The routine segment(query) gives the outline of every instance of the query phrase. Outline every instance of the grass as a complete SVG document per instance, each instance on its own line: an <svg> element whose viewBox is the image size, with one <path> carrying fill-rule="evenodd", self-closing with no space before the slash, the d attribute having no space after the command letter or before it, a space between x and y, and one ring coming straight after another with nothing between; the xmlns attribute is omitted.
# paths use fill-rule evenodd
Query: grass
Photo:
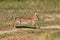
<svg viewBox="0 0 60 40"><path fill-rule="evenodd" d="M16 17L24 16L22 17L29 17L33 16L34 12L37 12L40 18L42 15L42 19L39 20L36 24L40 26L53 25L57 25L55 24L60 25L60 19L57 19L48 21L44 21L46 17L44 17L46 16L42 14L49 14L47 13L54 14L52 13L56 14L60 14L60 0L0 0L0 30L3 29L3 30L6 29L13 29L13 24L15 16ZM35 28L34 30L30 30L24 31L26 30L20 30L16 32L7 33L1 34L0 33L0 38L2 38L6 37L19 35L22 36L28 33L31 34L38 35L38 40L44 40L42 39L47 40L59 40L60 38L60 33L59 29L58 32L54 32L58 29L53 29L55 30L51 29L38 29L36 30ZM51 32L52 30L52 34ZM29 24L28 25L29 27ZM12 33L12 34L11 35L11 33ZM42 37L42 38L41 39L41 37Z"/></svg>
<svg viewBox="0 0 60 40"><path fill-rule="evenodd" d="M41 22L40 19L38 23L37 21L37 24L42 26L47 25L54 24L60 24L59 21L60 23L60 20L56 19L58 20L50 21L45 21L44 22L45 16L42 14L47 13L45 14L50 13L50 14L54 13L58 14L60 11L59 12L60 8L59 6L60 6L59 4L60 2L59 0L0 0L0 29L6 29L4 28L8 29L11 28L9 29L13 28L12 25L13 27L13 22L15 17L20 17L21 16L25 17L29 17L33 16L34 12L40 13L38 14L40 18L41 15L42 17L43 22L42 20Z"/></svg>
<svg viewBox="0 0 60 40"><path fill-rule="evenodd" d="M60 9L59 9L60 8L59 6L60 6L59 4L60 1L59 0L54 0L52 1L52 0L3 0L3 1L1 1L1 3L0 3L0 9L5 9L5 10L9 10L10 8L11 10L18 10L18 11L21 10L21 11L31 11L31 12L37 11L37 12L47 12L47 13L59 13L59 11ZM25 2L23 3L23 2ZM6 3L7 2L7 3ZM25 3L25 4L24 4ZM3 5L2 5L3 4ZM4 5L5 4L5 5ZM22 5L21 4L22 4ZM35 4L35 5L34 5ZM47 7L47 8L46 8Z"/></svg>
<svg viewBox="0 0 60 40"><path fill-rule="evenodd" d="M29 35L33 35L31 34L36 35L37 39L38 40L43 40L41 39L48 40L57 40L57 38L60 38L60 30L56 29L35 29L33 30L21 30L9 33L6 33L0 34L0 39L3 38L7 37L5 38L12 36L22 36L26 35L24 36ZM36 38L35 37L35 39L36 39Z"/></svg>
<svg viewBox="0 0 60 40"><path fill-rule="evenodd" d="M60 19L50 20L50 21L37 21L36 24L40 26L47 26L47 25L60 25ZM13 29L13 23L9 22L4 23L1 25L2 27L0 27L0 29ZM24 26L33 26L31 24L26 24L26 25L24 25ZM23 26L23 25L22 26Z"/></svg>
<svg viewBox="0 0 60 40"><path fill-rule="evenodd" d="M37 12L51 12L52 14L53 12L59 12L60 9L58 8L59 7L59 3L60 1L54 0L52 2L51 0L6 0L5 1L3 0L3 2L1 0L0 7L1 9L9 10L10 9L10 10L18 10L18 11L21 10L21 11L29 11L30 12L31 11L31 12L37 11ZM31 3L33 3L32 5ZM23 2L25 2L23 3ZM26 3L24 4L24 3ZM56 4L56 3L58 3ZM4 4L6 4L4 5ZM36 4L34 5L34 4ZM51 5L53 5L51 6ZM9 2L8 2L9 1ZM7 3L6 2L7 2ZM3 5L2 4L3 4ZM21 5L22 4L22 5ZM30 6L29 5L30 5ZM47 7L47 8L46 7ZM55 8L56 7L56 8ZM57 10L56 10L57 9Z"/></svg>
<svg viewBox="0 0 60 40"><path fill-rule="evenodd" d="M59 40L60 36L59 37L60 33L60 30L59 32L55 32L51 34L52 33L47 34L46 36L46 40Z"/></svg>
<svg viewBox="0 0 60 40"><path fill-rule="evenodd" d="M35 29L33 30L21 30L13 32L0 34L0 38L2 38L10 36L15 36L19 35L22 36L26 34L26 33L33 34L38 34L46 32L49 32L47 30L49 29Z"/></svg>
<svg viewBox="0 0 60 40"><path fill-rule="evenodd" d="M44 21L39 21L35 24L42 26L51 25L60 25L60 19L54 19L56 20Z"/></svg>

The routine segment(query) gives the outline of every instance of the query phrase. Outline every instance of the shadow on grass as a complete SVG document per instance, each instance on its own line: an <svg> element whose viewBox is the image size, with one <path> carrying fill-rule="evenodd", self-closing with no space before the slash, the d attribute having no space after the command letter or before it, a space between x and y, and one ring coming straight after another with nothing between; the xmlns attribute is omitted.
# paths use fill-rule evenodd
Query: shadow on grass
<svg viewBox="0 0 60 40"><path fill-rule="evenodd" d="M37 29L35 27L25 26L16 26L16 28L26 28Z"/></svg>

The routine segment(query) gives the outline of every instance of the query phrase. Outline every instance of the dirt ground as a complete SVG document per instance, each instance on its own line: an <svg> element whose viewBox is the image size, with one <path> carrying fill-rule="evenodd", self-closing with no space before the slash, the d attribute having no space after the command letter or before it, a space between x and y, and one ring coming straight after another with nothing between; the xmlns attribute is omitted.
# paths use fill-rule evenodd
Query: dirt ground
<svg viewBox="0 0 60 40"><path fill-rule="evenodd" d="M8 33L13 32L20 30L33 30L35 29L25 28L17 28L10 30L0 31L0 34ZM42 28L51 29L55 28L56 29L60 29L60 25L50 25L48 26L39 27Z"/></svg>

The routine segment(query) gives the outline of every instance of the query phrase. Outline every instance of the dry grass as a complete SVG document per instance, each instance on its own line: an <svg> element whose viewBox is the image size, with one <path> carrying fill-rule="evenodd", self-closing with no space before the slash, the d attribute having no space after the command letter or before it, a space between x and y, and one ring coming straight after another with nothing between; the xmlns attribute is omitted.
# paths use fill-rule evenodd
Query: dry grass
<svg viewBox="0 0 60 40"><path fill-rule="evenodd" d="M60 5L60 1L58 0L12 0L14 1L10 0L0 0L0 29L12 29L14 18L17 17L23 16L24 17L30 17L35 13L33 12L37 12L40 19L39 21L43 20L43 21L47 18L48 20L48 16L47 16L43 14L48 14L48 13L52 15L53 14L58 14L60 9L59 5L60 7L59 3Z"/></svg>
<svg viewBox="0 0 60 40"><path fill-rule="evenodd" d="M19 30L14 32L8 33L0 34L0 40L5 40L3 39L8 40L57 40L58 39L59 40L60 38L60 30L56 29L35 29L33 30Z"/></svg>
<svg viewBox="0 0 60 40"><path fill-rule="evenodd" d="M40 26L51 25L51 24L54 24L54 25L59 24L60 25L60 0L0 0L0 30L9 30L9 29L13 29L13 22L15 17L20 17L20 16L23 16L23 17L30 17L33 16L34 12L37 12L39 17L40 18L39 21L37 22L38 25L40 25ZM52 29L50 30L50 29L45 30L45 29L39 29L39 30L28 30L28 31L22 31L22 30L20 30L18 32L13 32L13 33L5 33L5 34L0 34L0 38L1 40L7 39L6 40L18 40L19 39L19 40L35 40L36 39L36 40L59 40L60 39L60 31L59 30L58 31L56 31L57 29L53 30ZM45 21L46 19L50 19L50 20ZM51 19L54 19L54 20L51 20ZM58 15L59 15L59 16ZM1 39L2 38L2 39Z"/></svg>

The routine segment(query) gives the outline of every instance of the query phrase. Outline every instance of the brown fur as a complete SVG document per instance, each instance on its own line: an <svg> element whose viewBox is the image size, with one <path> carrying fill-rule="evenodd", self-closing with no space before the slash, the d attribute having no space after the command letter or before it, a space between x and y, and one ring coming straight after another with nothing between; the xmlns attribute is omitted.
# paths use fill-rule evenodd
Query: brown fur
<svg viewBox="0 0 60 40"><path fill-rule="evenodd" d="M38 17L36 13L35 13L33 17L30 18L20 17L15 18L14 28L17 24L33 24L31 25L35 27L36 24L35 24L38 19Z"/></svg>

